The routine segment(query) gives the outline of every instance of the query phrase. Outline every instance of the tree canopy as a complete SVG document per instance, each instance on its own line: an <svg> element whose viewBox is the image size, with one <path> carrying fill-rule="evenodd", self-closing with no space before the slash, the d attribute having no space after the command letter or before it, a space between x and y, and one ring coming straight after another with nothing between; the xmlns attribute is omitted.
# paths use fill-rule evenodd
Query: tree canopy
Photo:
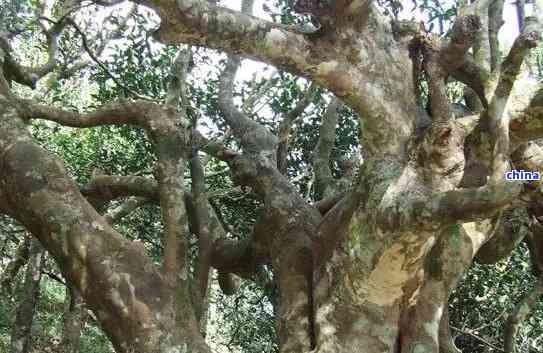
<svg viewBox="0 0 543 353"><path fill-rule="evenodd" d="M543 173L542 49L543 1L481 1L251 0L0 0L0 291L0 352L172 353L187 352L376 353L543 352L543 204L542 181L507 181L504 175L513 169Z"/></svg>

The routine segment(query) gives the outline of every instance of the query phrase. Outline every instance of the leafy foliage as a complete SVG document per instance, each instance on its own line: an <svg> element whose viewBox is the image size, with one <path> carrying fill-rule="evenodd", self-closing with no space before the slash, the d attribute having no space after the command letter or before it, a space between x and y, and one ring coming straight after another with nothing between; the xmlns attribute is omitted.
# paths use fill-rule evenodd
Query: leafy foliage
<svg viewBox="0 0 543 353"><path fill-rule="evenodd" d="M113 175L136 175L152 177L156 160L153 148L143 130L132 127L103 127L88 129L71 129L48 123L32 123L31 131L42 146L61 157L75 180L82 185L88 182L94 169ZM137 12L123 34L124 42L113 42L103 63L109 73L96 66L80 73L78 80L88 82L91 104L84 108L89 109L136 93L159 101L164 99L171 76L170 70L178 48L171 46L159 46L150 39L148 33L155 24ZM534 282L525 248L521 247L508 259L493 266L473 265L450 300L452 326L475 334L500 346L505 318L519 298ZM274 307L277 298L276 289L265 280L243 281L240 291L232 297L223 296L215 286L212 290L208 340L224 351L249 353L278 352ZM283 72L259 76L237 83L235 95L238 102L253 100L252 117L276 133L283 116L294 107L309 85L306 81ZM206 187L215 210L233 238L247 238L259 214L260 202L250 190L240 190L233 182L224 163L211 160L206 165ZM218 107L218 81L221 55L209 50L193 49L193 68L200 71L188 78L192 115L210 137L225 136L227 129ZM312 154L318 139L320 121L330 98L327 92L319 90L308 108L294 125L288 160L288 176L310 202L320 199L311 186L312 173L311 168ZM64 286L44 274L41 286L41 295L35 320L35 351L48 351L53 338L62 336L62 315L65 298ZM162 228L158 207L147 204L123 219L116 227L127 238L141 241L157 263L161 261L162 252L161 240ZM340 175L339 161L358 152L360 127L358 118L348 108L342 108L330 165L336 177ZM29 41L31 37L33 12L38 3L33 0L18 1L0 0L0 18L9 31L25 31L21 41ZM456 14L457 2L412 1L412 7L426 15L429 23L428 29L444 36ZM525 351L541 351L543 330L543 303L540 303L530 319L523 325L518 344ZM81 108L83 101L70 79L62 79L52 83L46 95L47 102L73 109ZM112 351L110 343L89 314L82 333L81 352L104 353ZM14 255L21 240L14 220L2 219L0 232L3 243L0 252L0 274ZM12 293L0 297L0 351L7 351L17 297ZM293 13L291 0L274 0L263 8L275 21L290 25L307 23L311 18ZM471 335L460 334L455 341L465 352L483 352L487 347ZM81 50L73 32L68 31L60 40L61 53L68 58ZM382 7L389 15L396 17L409 6L406 2L380 1ZM460 87L450 84L449 95L455 103L461 100ZM61 274L52 261L48 261L46 271L60 278ZM223 142L233 149L239 148L230 137ZM273 280L273 268L267 267L265 277ZM537 69L541 70L541 51L536 58ZM121 83L121 87L111 79L111 74ZM21 281L21 270L15 282ZM271 87L262 92L262 87Z"/></svg>

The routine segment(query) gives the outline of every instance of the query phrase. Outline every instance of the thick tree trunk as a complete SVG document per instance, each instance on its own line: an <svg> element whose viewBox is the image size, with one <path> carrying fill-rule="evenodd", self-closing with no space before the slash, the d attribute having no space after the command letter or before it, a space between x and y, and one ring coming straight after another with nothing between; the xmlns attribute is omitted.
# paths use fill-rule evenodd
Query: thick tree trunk
<svg viewBox="0 0 543 353"><path fill-rule="evenodd" d="M15 320L13 324L12 329L10 348L10 353L26 353L30 352L32 340L32 327L34 315L39 298L39 294L41 273L45 252L37 239L32 239L30 246L28 262L25 273L25 277L23 285L18 289L19 293L18 297L19 299Z"/></svg>
<svg viewBox="0 0 543 353"><path fill-rule="evenodd" d="M121 237L95 210L80 193L79 189L67 174L62 164L33 142L13 107L5 101L1 101L0 110L0 184L2 188L1 198L5 199L16 218L37 237L59 264L65 277L78 290L97 317L118 352L161 353L180 351L210 352L199 332L192 308L186 280L179 285L172 285L156 267L140 246Z"/></svg>
<svg viewBox="0 0 543 353"><path fill-rule="evenodd" d="M447 41L436 40L420 29L411 34L410 47L369 0L330 1L307 1L309 11L323 5L328 14L314 13L323 23L322 32L308 35L298 30L217 6L215 1L176 0L138 0L156 10L162 21L157 37L164 42L203 45L259 59L315 81L333 92L363 119L362 144L366 157L358 184L324 215L300 196L296 187L277 168L278 139L260 124L236 108L233 98L234 77L241 58L230 55L220 82L219 107L243 150L238 153L216 147L211 153L229 164L236 183L251 187L263 203L262 216L257 220L252 237L223 247L225 258L213 260L207 250L199 290L204 293L209 264L225 272L251 276L264 264L273 264L279 290L278 327L282 353L386 353L438 353L443 337L443 322L448 296L482 244L503 227L496 227L498 218L487 221L519 197L520 185L503 181L512 153L520 143L542 136L539 104L512 109L507 104L527 50L536 44L537 33L522 33L492 79L489 35L489 1L475 1L456 22ZM0 74L0 211L11 214L35 235L56 260L66 278L95 313L118 353L210 353L199 330L190 293L186 235L189 216L185 209L184 164L193 139L178 102L190 61L187 55L178 56L185 69L176 70L177 87L170 91L166 106L136 102L124 103L94 114L81 115L52 109L14 98L4 77ZM135 124L145 128L158 150L158 178L148 196L160 202L165 230L164 268L160 271L140 246L125 239L87 202L60 162L32 141L22 118L45 118L70 126L87 127L108 124ZM484 112L480 115L458 120L446 93L446 78L455 77L475 90ZM417 106L421 76L428 80L430 117ZM329 169L317 167L322 194L330 182ZM484 170L478 183L471 183L468 167L474 165ZM12 63L9 46L1 47L0 60ZM331 143L321 143L317 151L326 160ZM27 75L32 84L46 73ZM14 64L6 66L8 71L26 71ZM326 130L335 127L335 119L328 119ZM514 114L521 117L511 125L509 119Z"/></svg>
<svg viewBox="0 0 543 353"><path fill-rule="evenodd" d="M342 353L353 352L376 353L387 352L420 353L457 352L448 333L448 323L442 323L449 318L442 316L447 308L449 293L471 262L474 251L479 245L462 230L449 230L437 236L424 232L407 236L402 244L393 244L383 249L386 237L394 234L383 234L380 244L366 234L360 233L353 229L350 242L335 253L316 289L317 312L316 317L317 339L317 353ZM455 259L451 261L440 262L445 258Z"/></svg>
<svg viewBox="0 0 543 353"><path fill-rule="evenodd" d="M373 218L384 200L382 196L374 198L370 197L365 206L360 208L351 222L348 237L318 275L319 279L315 289L316 313L317 353L369 352L438 353L440 349L440 327L443 313L447 306L450 292L470 265L475 254L483 243L492 235L498 219L433 228L427 224L407 232L402 232L401 225L396 226L397 232L387 230ZM370 170L363 172L363 180L373 180L370 175L377 172ZM394 190L395 180L389 187Z"/></svg>

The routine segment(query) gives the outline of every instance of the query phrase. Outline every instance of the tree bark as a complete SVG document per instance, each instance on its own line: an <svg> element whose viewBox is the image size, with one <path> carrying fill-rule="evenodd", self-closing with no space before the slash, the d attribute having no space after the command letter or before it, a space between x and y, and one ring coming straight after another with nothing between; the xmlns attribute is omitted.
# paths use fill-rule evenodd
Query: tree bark
<svg viewBox="0 0 543 353"><path fill-rule="evenodd" d="M517 353L516 342L517 335L523 321L531 314L539 300L543 294L543 280L539 278L534 287L527 292L516 305L513 311L509 316L505 324L504 343L504 351L507 353Z"/></svg>
<svg viewBox="0 0 543 353"><path fill-rule="evenodd" d="M26 353L30 352L32 343L32 327L37 304L39 299L41 272L45 255L45 251L37 239L32 239L29 251L29 256L24 278L24 282L19 289L19 301L16 312L16 317L12 327L10 350L11 353Z"/></svg>
<svg viewBox="0 0 543 353"><path fill-rule="evenodd" d="M12 283L15 277L21 268L27 263L29 255L31 236L27 235L17 249L14 259L8 264L6 268L2 274L0 281L0 285L3 290L12 291Z"/></svg>
<svg viewBox="0 0 543 353"><path fill-rule="evenodd" d="M4 102L0 109L0 148L3 152L1 159L0 179L11 209L15 211L16 218L37 237L59 264L65 277L82 295L90 308L94 311L118 352L169 352L175 349L190 349L196 352L210 352L198 331L185 282L180 287L172 285L155 266L139 245L122 238L95 210L80 193L78 187L68 176L61 162L50 155L32 141L13 106Z"/></svg>
<svg viewBox="0 0 543 353"><path fill-rule="evenodd" d="M184 93L189 60L188 53L179 53L174 78L165 105L142 101L120 102L88 114L63 111L15 98L4 75L0 75L0 210L11 214L36 236L58 263L66 279L93 310L118 353L210 353L197 324L204 311L194 307L187 258L189 227L200 239L199 303L207 287L209 265L218 268L226 292L232 290L232 273L251 279L262 265L272 265L279 290L278 329L282 353L398 352L403 353L440 352L448 295L483 244L507 227L497 231L503 209L514 205L522 191L521 185L503 180L513 161L516 167L528 163L527 170L541 170L543 152L528 157L529 145L518 145L543 135L541 103L536 98L517 106L518 85L514 85L524 59L539 37L535 31L520 34L502 65L495 64L494 19L489 19L490 0L476 1L461 11L448 39L435 39L423 31L412 33L409 47L371 2L361 0L339 1L321 6L310 3L306 9L324 22L323 32L307 34L290 27L259 19L247 13L251 1L244 1L243 13L227 9L209 1L183 0L139 0L156 10L162 21L157 37L166 43L187 43L225 50L230 53L219 83L219 108L241 147L237 152L201 137L188 123ZM278 144L289 145L234 105L234 78L241 61L239 54L260 60L305 77L330 90L361 117L362 146L366 157L353 188L323 214L305 200L284 174L284 150L278 154ZM157 182L135 177L100 177L92 181L111 181L108 193L91 184L83 196L60 161L35 143L27 131L26 119L48 119L68 126L87 127L110 124L131 124L144 127L157 150ZM212 216L202 199L203 181L198 169L192 211L184 187L185 161L196 146L227 163L237 184L251 187L264 206L250 237L237 241L218 238L211 248ZM144 196L160 204L164 228L164 263L158 268L138 244L122 238L90 203L91 196L102 202L124 192L129 196ZM474 116L457 117L446 94L446 78L453 76L474 90L481 105ZM324 124L316 164L323 188L332 182L328 167L338 100L334 100ZM414 88L422 76L429 81L429 112L422 111ZM505 253L514 247L517 237L506 237L499 247ZM0 60L13 60L8 47L1 49ZM9 80L30 81L21 74L9 76ZM24 67L9 65L10 73L24 71ZM481 173L477 175L466 166L475 166Z"/></svg>
<svg viewBox="0 0 543 353"><path fill-rule="evenodd" d="M57 353L80 353L80 341L82 330L85 324L84 319L85 307L83 299L75 289L67 285L66 290L65 304L63 322L63 335Z"/></svg>

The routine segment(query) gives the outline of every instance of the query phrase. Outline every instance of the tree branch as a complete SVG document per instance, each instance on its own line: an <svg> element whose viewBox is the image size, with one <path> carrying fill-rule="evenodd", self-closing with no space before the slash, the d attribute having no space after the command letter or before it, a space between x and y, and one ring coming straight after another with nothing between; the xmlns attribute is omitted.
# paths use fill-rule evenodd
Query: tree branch
<svg viewBox="0 0 543 353"><path fill-rule="evenodd" d="M324 27L323 30L327 32L345 27L352 27L364 22L364 18L368 11L368 7L372 4L372 0L352 0L325 2L317 0L297 0L294 6L294 10L299 13L306 14L310 14L314 16L318 19L320 25Z"/></svg>
<svg viewBox="0 0 543 353"><path fill-rule="evenodd" d="M339 193L331 196L327 198L322 199L316 202L315 202L313 206L318 209L321 214L324 215L329 211L348 194L345 192L341 192Z"/></svg>
<svg viewBox="0 0 543 353"><path fill-rule="evenodd" d="M495 0L480 0L472 3L459 9L459 16L472 15L478 16L481 30L479 31L474 44L474 58L476 63L487 71L491 72L491 53L489 35L489 9Z"/></svg>
<svg viewBox="0 0 543 353"><path fill-rule="evenodd" d="M296 67L301 71L306 71L309 67L310 55L307 49L312 47L311 42L302 34L296 32L282 25L266 21L240 12L216 5L209 1L185 0L174 2L168 2L157 0L138 0L139 3L146 5L157 11L162 21L160 28L156 34L162 42L171 44L182 43L220 49L230 52L242 52L251 57L270 62Z"/></svg>
<svg viewBox="0 0 543 353"><path fill-rule="evenodd" d="M26 234L23 241L17 248L15 256L7 265L1 275L0 280L0 289L6 290L11 293L11 288L12 282L22 266L24 266L28 260L31 236Z"/></svg>
<svg viewBox="0 0 543 353"><path fill-rule="evenodd" d="M487 218L516 199L521 191L521 185L504 180L502 174L502 180L496 184L487 183L485 186L477 188L458 189L438 195L431 201L430 209L430 213L437 217L442 217L443 220L468 222Z"/></svg>
<svg viewBox="0 0 543 353"><path fill-rule="evenodd" d="M158 202L158 185L155 180L143 177L135 176L116 176L100 175L92 178L90 182L81 188L81 193L88 198L100 199L103 203L117 198L134 196L146 198Z"/></svg>
<svg viewBox="0 0 543 353"><path fill-rule="evenodd" d="M473 15L458 17L453 26L451 33L451 38L440 50L440 62L447 72L450 72L456 69L465 61L465 57L468 51L473 45L477 34L481 28L481 24L479 18Z"/></svg>
<svg viewBox="0 0 543 353"><path fill-rule="evenodd" d="M308 78L329 89L367 121L364 131L364 149L371 155L393 155L399 158L405 157L405 146L411 132L411 123L418 112L410 84L411 78L407 73L410 67L406 53L393 37L390 25L375 6L367 6L368 11L361 17L367 25L353 28L343 33L345 40L332 37L312 37L298 33L286 27L215 5L207 1L185 0L170 2L155 0L139 0L157 11L162 20L161 28L158 33L160 40L166 43L186 43L214 48L260 60L295 74ZM383 62L387 63L387 75L380 75L377 69ZM398 97L392 104L388 99L389 95Z"/></svg>
<svg viewBox="0 0 543 353"><path fill-rule="evenodd" d="M423 196L410 198L400 206L397 202L387 205L383 205L383 209L379 211L377 220L379 225L384 229L411 229L416 226L420 229L426 227L430 230L435 231L436 220L441 225L476 221L492 217L498 211L516 200L522 190L522 184L503 180L499 183L488 183L484 186L473 188L463 188L431 193Z"/></svg>
<svg viewBox="0 0 543 353"><path fill-rule="evenodd" d="M287 157L290 143L292 127L295 122L309 105L315 93L317 88L316 84L312 83L293 109L284 116L279 126L278 135L279 140L277 150L277 163L279 171L283 174L286 174L287 170Z"/></svg>
<svg viewBox="0 0 543 353"><path fill-rule="evenodd" d="M466 57L462 65L455 70L451 72L452 77L470 87L477 95L483 106L483 108L487 108L488 104L486 96L485 89L487 83L490 78L490 73L483 67L479 65L474 61L470 58Z"/></svg>
<svg viewBox="0 0 543 353"><path fill-rule="evenodd" d="M126 124L143 126L147 126L147 115L150 110L158 108L155 104L145 101L119 101L104 106L92 112L84 114L68 111L37 103L31 100L25 99L19 99L18 102L23 108L22 114L28 119L41 119L55 122L65 126L83 128L94 127L104 125L115 125Z"/></svg>
<svg viewBox="0 0 543 353"><path fill-rule="evenodd" d="M318 235L317 239L313 241L314 261L315 271L330 259L337 246L344 238L348 232L348 227L355 212L358 208L365 204L367 198L367 194L359 180L359 184L329 210L324 216L318 227L317 231Z"/></svg>
<svg viewBox="0 0 543 353"><path fill-rule="evenodd" d="M532 312L543 294L543 278L538 278L536 283L521 299L516 305L513 311L509 316L505 324L504 335L504 351L507 353L513 353L517 352L515 343L517 334L521 326L521 325Z"/></svg>
<svg viewBox="0 0 543 353"><path fill-rule="evenodd" d="M506 210L498 222L500 222L495 233L479 250L476 255L475 259L478 263L487 264L493 264L509 256L514 249L520 244L528 232L528 216L524 208Z"/></svg>
<svg viewBox="0 0 543 353"><path fill-rule="evenodd" d="M504 111L508 101L513 86L525 57L530 49L536 47L539 37L537 32L528 32L520 35L515 41L508 55L505 59L501 66L499 80L489 105L487 114L489 122L490 134L493 148L492 157L492 164L491 181L496 182L503 179L504 175L508 168L508 164L510 148L510 140L509 129L510 119L508 115L504 115Z"/></svg>
<svg viewBox="0 0 543 353"><path fill-rule="evenodd" d="M275 154L275 150L277 143L277 138L263 126L250 118L236 108L233 100L233 96L235 76L240 65L240 57L233 55L229 55L225 67L221 76L219 87L219 106L228 125L231 127L234 134L239 140L245 151L251 153L257 153L261 151L265 151Z"/></svg>
<svg viewBox="0 0 543 353"><path fill-rule="evenodd" d="M172 78L170 82L166 99L165 104L170 106L177 107L181 102L181 108L184 112L188 108L189 102L188 102L186 82L189 69L189 65L192 58L191 46L186 47L188 48L180 49L172 67Z"/></svg>
<svg viewBox="0 0 543 353"><path fill-rule="evenodd" d="M106 74L111 79L115 82L115 84L123 89L134 97L141 100L153 101L153 99L139 94L128 87L111 73L107 67L103 64L93 52L88 43L87 37L83 31L79 27L71 18L67 18L66 20L76 31L81 37L84 49L91 58Z"/></svg>
<svg viewBox="0 0 543 353"><path fill-rule="evenodd" d="M324 198L328 197L337 192L332 185L334 180L330 166L330 161L331 153L335 143L336 131L336 127L339 116L339 110L341 107L341 102L338 98L333 97L330 103L327 107L323 115L319 132L319 138L316 146L313 152L313 167L315 175L315 183L316 191Z"/></svg>
<svg viewBox="0 0 543 353"><path fill-rule="evenodd" d="M449 327L452 329L460 333L470 336L474 338L481 343L497 351L503 352L503 349L491 343L486 340L475 334L469 330L465 330L452 326Z"/></svg>
<svg viewBox="0 0 543 353"><path fill-rule="evenodd" d="M503 18L503 12L505 0L494 0L489 9L489 46L491 59L490 63L490 67L493 72L498 68L500 59L500 52L498 34L500 29L504 23Z"/></svg>
<svg viewBox="0 0 543 353"><path fill-rule="evenodd" d="M204 136L197 130L193 130L192 137L193 142L193 146L204 152L209 155L214 157L222 161L228 162L233 160L238 154L237 152L230 149L224 145L221 141L217 139L211 140Z"/></svg>
<svg viewBox="0 0 543 353"><path fill-rule="evenodd" d="M211 265L216 268L227 273L232 272L249 279L254 273L254 267L265 259L261 252L258 256L253 240L227 240L225 231L213 209L208 202L209 228L210 237L216 239L212 245ZM82 194L88 198L98 200L102 203L118 198L135 196L143 197L156 203L159 203L158 182L148 178L135 176L111 176L102 175L94 177L88 185L81 188ZM185 192L185 202L189 219L189 225L192 231L196 232L194 225L198 222L193 197Z"/></svg>
<svg viewBox="0 0 543 353"><path fill-rule="evenodd" d="M224 273L234 273L243 278L252 278L256 273L258 265L269 261L267 256L260 250L256 246L254 237L250 237L242 240L218 239L213 244L211 260L211 265Z"/></svg>
<svg viewBox="0 0 543 353"><path fill-rule="evenodd" d="M104 216L105 219L109 224L113 224L120 221L123 218L129 215L137 209L143 205L151 201L146 198L140 197L132 197L127 200L117 207L108 211Z"/></svg>
<svg viewBox="0 0 543 353"><path fill-rule="evenodd" d="M132 4L128 14L120 19L116 17L114 23L117 23L117 29L105 32L105 38L103 32L99 33L95 39L89 41L92 42L100 42L95 48L93 52L95 58L100 57L109 42L121 31L125 29L129 20L137 10L137 5ZM47 83L48 87L52 87L54 82L59 79L67 79L88 66L93 62L96 62L91 58L90 60L86 59L83 60L79 57L73 58L67 58L65 62L57 66L53 76L51 78ZM67 9L66 10L63 17L66 17L83 6ZM114 14L110 14L103 22L104 24L112 19ZM83 47L79 54L82 54L85 49ZM55 21L48 20L53 23Z"/></svg>
<svg viewBox="0 0 543 353"><path fill-rule="evenodd" d="M14 80L16 82L34 89L38 80L54 70L57 65L57 60L56 56L58 47L58 37L68 22L62 20L53 24L51 28L47 29L42 25L46 37L48 58L46 63L37 67L26 67L16 62L10 54L12 50L9 44L5 38L0 37L0 47L7 55L4 65L4 73L8 81Z"/></svg>
<svg viewBox="0 0 543 353"><path fill-rule="evenodd" d="M193 200L194 214L194 219L191 223L191 229L198 237L198 245L197 282L199 299L199 303L196 307L200 313L196 316L200 318L202 303L207 294L209 279L209 274L211 265L212 245L212 240L209 225L209 214L208 201L205 194L205 180L204 171L197 150L193 150L193 154L190 163L190 170L192 183L191 186Z"/></svg>

